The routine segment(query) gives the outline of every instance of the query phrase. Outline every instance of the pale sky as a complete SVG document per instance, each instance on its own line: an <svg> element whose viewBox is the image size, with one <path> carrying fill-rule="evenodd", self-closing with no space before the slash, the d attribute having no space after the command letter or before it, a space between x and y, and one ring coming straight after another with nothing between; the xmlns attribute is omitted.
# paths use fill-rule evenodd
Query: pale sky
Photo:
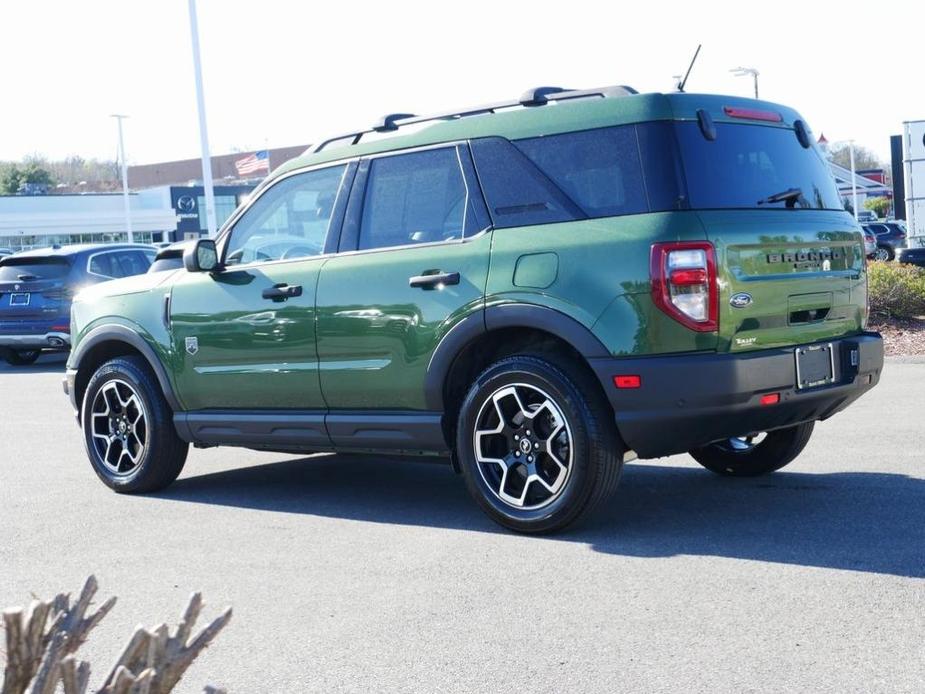
<svg viewBox="0 0 925 694"><path fill-rule="evenodd" d="M330 2L198 0L208 126L212 153L301 144L369 123L384 113L402 111L420 114L515 97L531 86L550 85L578 88L627 83L640 91L671 91L674 76L685 69L698 42L704 44L686 91L751 95L751 79L731 76L729 69L741 65L759 69L760 97L798 108L817 135L822 132L832 141L851 138L889 160L889 135L899 133L904 120L925 119L921 33L925 20L925 3L912 0L870 2L658 2L583 1L506 3L502 0ZM4 70L0 108L0 161L37 153L56 159L70 154L112 159L116 150L116 126L109 113L129 113L125 128L128 162L138 164L199 156L187 0L46 0L26 2L3 1L0 10L0 63Z"/></svg>

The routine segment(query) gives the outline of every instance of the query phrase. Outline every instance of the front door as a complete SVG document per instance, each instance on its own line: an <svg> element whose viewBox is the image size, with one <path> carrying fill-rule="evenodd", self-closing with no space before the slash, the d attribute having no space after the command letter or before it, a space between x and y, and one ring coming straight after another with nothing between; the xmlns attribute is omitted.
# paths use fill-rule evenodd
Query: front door
<svg viewBox="0 0 925 694"><path fill-rule="evenodd" d="M314 300L318 275L326 259L324 253L330 230L338 227L338 195L345 195L346 164L286 176L271 186L235 221L222 246L225 267L216 273L190 273L175 283L169 303L178 395L186 410L219 409L324 409L318 381Z"/></svg>
<svg viewBox="0 0 925 694"><path fill-rule="evenodd" d="M339 420L336 410L390 412L426 409L423 384L429 360L440 339L463 317L482 310L490 251L487 217L469 161L466 145L452 145L407 153L381 156L361 162L347 214L340 253L328 261L321 270L317 298L320 381L325 400L332 411L327 424L333 440L339 441L331 423Z"/></svg>

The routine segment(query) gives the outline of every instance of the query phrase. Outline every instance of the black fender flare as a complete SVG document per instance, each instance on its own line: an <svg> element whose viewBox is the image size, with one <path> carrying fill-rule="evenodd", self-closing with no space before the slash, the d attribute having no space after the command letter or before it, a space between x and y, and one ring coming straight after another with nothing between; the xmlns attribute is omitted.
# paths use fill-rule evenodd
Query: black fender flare
<svg viewBox="0 0 925 694"><path fill-rule="evenodd" d="M445 379L456 358L466 346L485 333L504 328L519 327L538 329L556 336L569 344L586 359L592 359L612 356L602 342L584 325L561 311L542 305L517 303L488 306L482 311L471 314L452 327L439 342L431 357L425 377L425 400L429 410L444 412L443 392Z"/></svg>
<svg viewBox="0 0 925 694"><path fill-rule="evenodd" d="M166 371L152 346L138 333L124 326L115 324L97 326L81 339L76 349L72 353L70 361L74 369L80 370L81 364L88 353L95 347L106 342L119 342L127 344L138 351L145 358L155 375L167 402L173 411L177 412L182 410Z"/></svg>

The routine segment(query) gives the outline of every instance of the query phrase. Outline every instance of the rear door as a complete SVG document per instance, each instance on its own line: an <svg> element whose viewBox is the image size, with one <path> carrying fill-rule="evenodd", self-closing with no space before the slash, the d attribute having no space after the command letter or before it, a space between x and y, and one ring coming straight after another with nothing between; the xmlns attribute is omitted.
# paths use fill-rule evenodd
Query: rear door
<svg viewBox="0 0 925 694"><path fill-rule="evenodd" d="M490 251L487 215L472 169L467 145L431 147L413 152L380 156L362 161L347 215L340 253L322 267L317 294L319 363L322 393L333 414L328 418L329 432L336 444L341 433L345 444L362 445L349 429L339 430L337 410L425 410L424 378L431 355L442 337L462 318L482 308Z"/></svg>
<svg viewBox="0 0 925 694"><path fill-rule="evenodd" d="M675 125L686 179L689 206L697 212L706 236L716 248L719 291L719 350L746 350L813 342L855 333L863 328L866 310L866 272L863 238L852 216L846 212L826 163L814 146L802 146L794 128L746 122L717 122L713 139L708 139L695 121ZM743 111L748 116L763 117L763 112Z"/></svg>
<svg viewBox="0 0 925 694"><path fill-rule="evenodd" d="M268 187L234 223L223 244L224 269L213 273L186 273L175 283L170 300L171 325L178 393L186 409L284 409L319 410L325 407L319 389L315 326L315 288L331 233L338 228L349 182L353 167L343 164L288 175Z"/></svg>

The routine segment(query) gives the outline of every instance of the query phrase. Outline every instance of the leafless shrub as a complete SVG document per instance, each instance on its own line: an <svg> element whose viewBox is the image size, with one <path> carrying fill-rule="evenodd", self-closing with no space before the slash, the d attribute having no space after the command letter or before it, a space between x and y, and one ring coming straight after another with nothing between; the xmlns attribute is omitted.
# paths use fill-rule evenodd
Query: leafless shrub
<svg viewBox="0 0 925 694"><path fill-rule="evenodd" d="M98 586L95 577L89 576L75 604L71 605L69 595L60 594L50 601L34 601L28 609L14 608L3 611L3 622L6 634L6 662L1 694L53 694L60 685L65 694L84 694L89 690L90 664L75 657L75 653L86 640L89 633L115 605L116 597L109 598L92 614L87 614ZM164 623L151 630L138 626L98 690L99 694L165 694L172 691L192 662L212 641L231 619L230 607L192 638L193 628L203 606L201 594L195 593L191 598L173 634ZM211 694L219 694L222 690L208 686L205 691Z"/></svg>

